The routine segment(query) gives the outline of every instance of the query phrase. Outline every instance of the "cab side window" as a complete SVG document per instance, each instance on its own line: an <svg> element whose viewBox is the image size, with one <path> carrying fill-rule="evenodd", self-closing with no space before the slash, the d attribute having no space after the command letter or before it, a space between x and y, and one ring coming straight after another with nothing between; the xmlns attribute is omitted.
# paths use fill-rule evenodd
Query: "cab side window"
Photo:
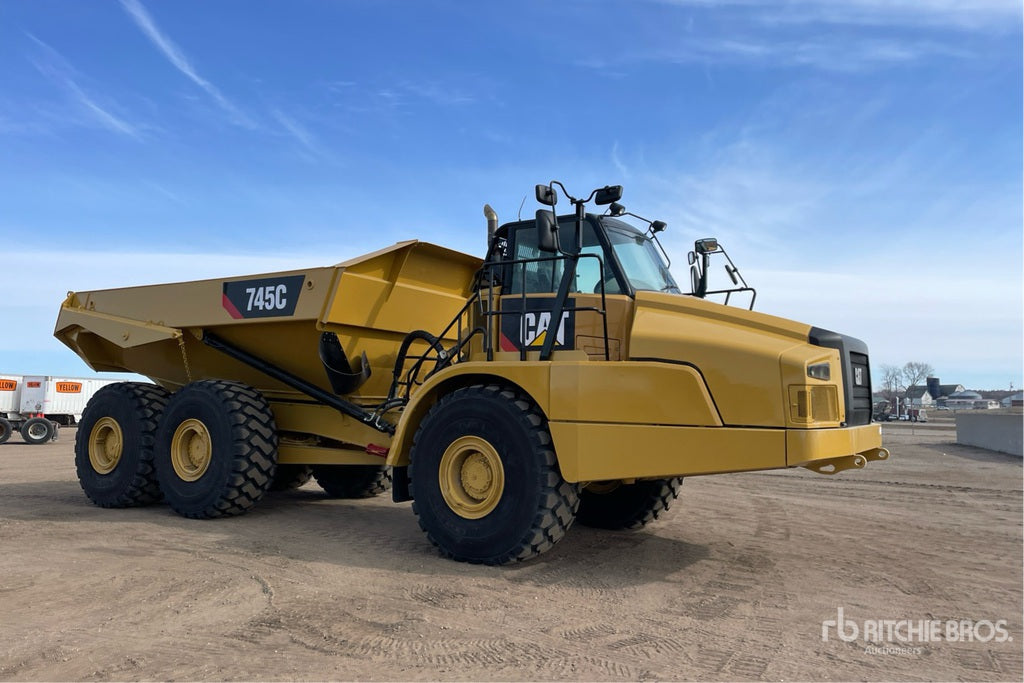
<svg viewBox="0 0 1024 683"><path fill-rule="evenodd" d="M508 293L512 294L533 293L556 293L561 278L564 263L560 258L544 261L536 261L511 265L510 281ZM516 260L544 258L558 255L541 252L538 246L536 228L531 225L526 225L517 229L512 236L513 248L511 258Z"/></svg>
<svg viewBox="0 0 1024 683"><path fill-rule="evenodd" d="M556 293L563 273L564 259L554 259L511 266L510 283L507 291L511 294L534 293ZM600 258L603 266L605 292L609 294L619 294L623 291L606 258L604 250L590 223L586 222L583 227L583 245L580 254L594 254ZM531 223L516 229L512 236L512 258L518 260L558 256L540 251L536 227ZM602 269L597 258L585 256L578 259L575 278L570 288L570 292L591 293L600 292L601 274ZM560 221L559 230L562 248L570 251L575 249L575 228L573 219Z"/></svg>

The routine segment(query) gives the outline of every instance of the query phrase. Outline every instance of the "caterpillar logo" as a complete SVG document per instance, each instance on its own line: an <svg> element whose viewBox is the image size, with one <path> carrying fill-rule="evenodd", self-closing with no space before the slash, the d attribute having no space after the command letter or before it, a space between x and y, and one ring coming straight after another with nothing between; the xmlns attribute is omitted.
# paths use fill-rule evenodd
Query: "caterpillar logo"
<svg viewBox="0 0 1024 683"><path fill-rule="evenodd" d="M551 307L553 303L553 298L529 298L525 300L525 308L521 299L512 296L502 301L503 312L523 311L521 315L503 315L500 343L502 351L517 351L523 348L540 349L550 334L555 334L554 349L573 349L575 342L575 311L571 309L572 301L565 302L569 310L564 310L557 325L553 324Z"/></svg>
<svg viewBox="0 0 1024 683"><path fill-rule="evenodd" d="M16 390L17 386L17 381L9 379L0 379L0 391L12 391Z"/></svg>
<svg viewBox="0 0 1024 683"><path fill-rule="evenodd" d="M55 389L57 393L80 393L82 390L82 384L78 382L57 382L55 385Z"/></svg>

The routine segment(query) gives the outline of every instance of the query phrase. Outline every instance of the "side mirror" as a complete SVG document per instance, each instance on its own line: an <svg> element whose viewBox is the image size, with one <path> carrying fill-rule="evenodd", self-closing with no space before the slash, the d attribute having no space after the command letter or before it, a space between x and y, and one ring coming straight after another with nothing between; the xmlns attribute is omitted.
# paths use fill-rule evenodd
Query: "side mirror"
<svg viewBox="0 0 1024 683"><path fill-rule="evenodd" d="M622 196L622 185L616 185L614 186L606 186L596 191L594 202L598 205L606 205L618 201Z"/></svg>
<svg viewBox="0 0 1024 683"><path fill-rule="evenodd" d="M662 232L667 228L667 224L665 222L656 220L651 223L650 227L652 234L656 234Z"/></svg>
<svg viewBox="0 0 1024 683"><path fill-rule="evenodd" d="M693 266L695 264L696 260L696 255L694 251L690 251L688 254L688 261L689 265Z"/></svg>
<svg viewBox="0 0 1024 683"><path fill-rule="evenodd" d="M540 251L548 253L559 253L558 226L553 212L546 210L540 209L536 211L536 222L538 233L538 247Z"/></svg>
<svg viewBox="0 0 1024 683"><path fill-rule="evenodd" d="M536 199L539 203L547 206L554 207L557 203L557 195L552 187L546 185L538 184L535 189Z"/></svg>

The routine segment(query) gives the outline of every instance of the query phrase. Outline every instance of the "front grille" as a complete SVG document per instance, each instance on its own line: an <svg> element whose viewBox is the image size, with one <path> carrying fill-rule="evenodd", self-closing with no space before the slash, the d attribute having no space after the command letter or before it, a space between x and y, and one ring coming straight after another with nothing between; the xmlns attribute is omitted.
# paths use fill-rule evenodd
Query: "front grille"
<svg viewBox="0 0 1024 683"><path fill-rule="evenodd" d="M850 351L848 365L851 371L851 387L852 401L848 401L847 412L847 422L851 425L861 425L870 423L872 410L872 395L870 381L870 370L867 355Z"/></svg>
<svg viewBox="0 0 1024 683"><path fill-rule="evenodd" d="M819 328L812 328L809 337L810 344L838 350L841 358L843 375L842 379L845 398L846 426L857 426L870 424L872 412L872 398L869 361L866 344L858 339Z"/></svg>

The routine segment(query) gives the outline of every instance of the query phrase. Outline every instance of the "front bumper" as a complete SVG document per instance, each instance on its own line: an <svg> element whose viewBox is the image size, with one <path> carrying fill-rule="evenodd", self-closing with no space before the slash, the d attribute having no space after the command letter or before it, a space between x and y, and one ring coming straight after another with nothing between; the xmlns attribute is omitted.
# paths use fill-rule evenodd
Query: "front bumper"
<svg viewBox="0 0 1024 683"><path fill-rule="evenodd" d="M846 469L863 468L868 461L883 460L889 458L889 452L881 446L881 427L876 423L861 426L833 429L799 430L788 429L786 433L786 453L787 467L801 466L822 474L833 474Z"/></svg>

